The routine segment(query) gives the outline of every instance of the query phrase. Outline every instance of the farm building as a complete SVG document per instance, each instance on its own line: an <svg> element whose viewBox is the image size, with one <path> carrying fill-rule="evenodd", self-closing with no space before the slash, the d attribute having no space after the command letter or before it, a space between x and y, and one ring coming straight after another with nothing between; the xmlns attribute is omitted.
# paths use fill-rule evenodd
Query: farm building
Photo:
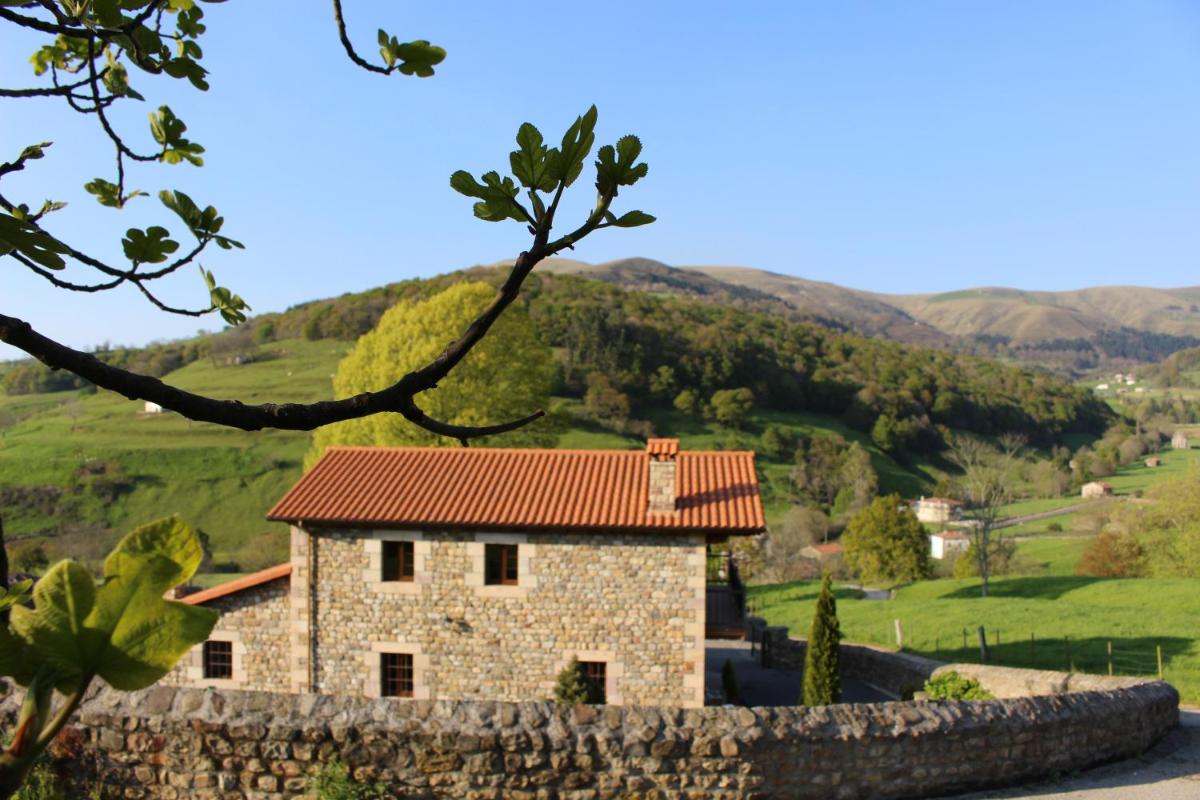
<svg viewBox="0 0 1200 800"><path fill-rule="evenodd" d="M1145 466L1149 468L1156 468L1162 466L1162 461L1160 457L1156 456L1151 456L1145 460Z"/></svg>
<svg viewBox="0 0 1200 800"><path fill-rule="evenodd" d="M803 557L819 561L825 561L829 559L841 556L843 551L843 546L838 542L831 542L827 543L815 544L804 547L800 552Z"/></svg>
<svg viewBox="0 0 1200 800"><path fill-rule="evenodd" d="M1173 436L1171 442L1172 449L1180 449L1187 450L1190 446L1188 437L1183 431L1176 431Z"/></svg>
<svg viewBox="0 0 1200 800"><path fill-rule="evenodd" d="M184 598L224 612L208 642L196 648L168 678L177 685L421 699L543 700L551 696L557 675L575 657L602 688L607 704L699 706L704 702L705 640L714 627L744 627L744 591L731 559L713 569L708 547L765 530L753 452L681 452L676 439L651 439L644 451L579 451L482 448L331 448L267 516L291 524L291 562Z"/></svg>
<svg viewBox="0 0 1200 800"><path fill-rule="evenodd" d="M950 498L930 497L923 497L912 503L913 509L919 521L933 523L944 523L958 518L961 514L962 502Z"/></svg>
<svg viewBox="0 0 1200 800"><path fill-rule="evenodd" d="M964 552L968 549L970 542L969 536L962 531L944 530L930 535L931 557L940 560L948 557L952 554Z"/></svg>
<svg viewBox="0 0 1200 800"><path fill-rule="evenodd" d="M1081 489L1081 496L1084 498L1095 498L1113 495L1113 487L1109 483L1101 481L1093 481L1083 485Z"/></svg>

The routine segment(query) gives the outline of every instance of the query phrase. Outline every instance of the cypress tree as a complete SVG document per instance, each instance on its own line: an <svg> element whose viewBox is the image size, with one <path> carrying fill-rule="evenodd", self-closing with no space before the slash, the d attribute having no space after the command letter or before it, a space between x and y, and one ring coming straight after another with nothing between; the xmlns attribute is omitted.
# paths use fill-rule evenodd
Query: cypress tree
<svg viewBox="0 0 1200 800"><path fill-rule="evenodd" d="M838 702L841 695L839 654L840 628L836 613L836 601L833 593L831 575L826 573L823 577L820 591L807 645L803 681L803 704L808 706L827 705Z"/></svg>
<svg viewBox="0 0 1200 800"><path fill-rule="evenodd" d="M567 666L559 673L554 693L556 702L572 705L593 703L597 701L595 688L585 675L581 665L577 658L573 657Z"/></svg>

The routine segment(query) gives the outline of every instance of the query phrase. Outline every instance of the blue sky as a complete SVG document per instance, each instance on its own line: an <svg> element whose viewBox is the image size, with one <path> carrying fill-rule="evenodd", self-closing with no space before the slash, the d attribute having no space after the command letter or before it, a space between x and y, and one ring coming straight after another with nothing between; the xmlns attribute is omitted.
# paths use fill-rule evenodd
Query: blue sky
<svg viewBox="0 0 1200 800"><path fill-rule="evenodd" d="M513 256L527 244L519 225L480 223L446 182L452 170L503 168L518 124L532 120L552 139L591 102L599 105L602 142L632 131L642 137L651 174L617 203L656 214L661 221L643 229L596 233L571 256L594 262L638 254L673 264L740 264L882 292L928 292L990 284L1053 290L1105 284L1200 285L1200 4L1189 2L624 3L539 5L347 2L346 12L360 50L373 57L375 28L442 44L450 54L433 79L385 78L360 72L343 58L326 5L241 0L207 8L209 31L203 39L213 89L204 95L136 75L133 82L153 103L168 102L208 151L206 167L135 167L130 184L150 191L177 187L222 210L228 234L247 242L247 251L202 260L259 311ZM5 101L0 126L0 158L43 138L57 141L47 160L3 182L9 198L36 202L47 196L72 203L50 221L60 236L115 257L124 228L173 221L154 199L120 212L99 208L80 187L88 178L110 175L110 150L95 130L52 101ZM145 342L218 325L165 316L130 291L78 298L50 288L10 266L0 271L0 308L73 345ZM25 83L32 40L0 30L0 86ZM168 299L193 304L204 300L199 277L188 273L170 286ZM123 129L147 142L144 105L123 112ZM590 182L579 181L567 210L580 217L593 199Z"/></svg>

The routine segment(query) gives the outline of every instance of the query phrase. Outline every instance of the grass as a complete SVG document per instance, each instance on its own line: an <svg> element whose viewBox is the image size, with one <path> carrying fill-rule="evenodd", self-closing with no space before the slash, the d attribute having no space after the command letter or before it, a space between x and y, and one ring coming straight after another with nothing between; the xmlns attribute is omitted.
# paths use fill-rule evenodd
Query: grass
<svg viewBox="0 0 1200 800"><path fill-rule="evenodd" d="M1155 468L1144 467L1144 459L1140 459L1134 463L1120 467L1114 475L1102 479L1112 485L1115 495L1127 495L1139 491L1144 491L1165 480L1180 477L1200 466L1200 450L1191 449L1187 450L1165 450L1157 454L1162 460L1162 465Z"/></svg>
<svg viewBox="0 0 1200 800"><path fill-rule="evenodd" d="M1195 623L1200 616L1200 579L1105 579L1049 574L994 578L989 598L980 598L978 579L925 581L898 590L894 599L884 601L860 600L856 590L838 589L838 615L847 640L895 646L893 620L902 620L906 650L947 661L979 661L977 628L984 625L991 648L991 664L1060 670L1105 673L1108 666L1107 645L1113 642L1115 674L1154 675L1157 669L1156 645L1163 649L1166 678L1178 688L1185 703L1200 703L1200 634ZM788 625L795 634L804 635L811 621L819 585L815 580L750 588L751 602L772 625ZM1062 567L1071 557L1048 544L1039 551L1048 563Z"/></svg>
<svg viewBox="0 0 1200 800"><path fill-rule="evenodd" d="M1019 500L1001 507L1000 514L1001 518L1025 516L1070 507L1083 502L1083 498L1077 495L1052 498L1034 498Z"/></svg>

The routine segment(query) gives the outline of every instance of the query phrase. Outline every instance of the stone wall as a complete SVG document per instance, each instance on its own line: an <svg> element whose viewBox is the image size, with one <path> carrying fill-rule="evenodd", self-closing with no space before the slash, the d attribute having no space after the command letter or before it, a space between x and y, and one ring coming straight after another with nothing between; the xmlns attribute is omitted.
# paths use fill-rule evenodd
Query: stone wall
<svg viewBox="0 0 1200 800"><path fill-rule="evenodd" d="M705 542L701 535L471 534L421 532L293 529L292 622L292 688L299 691L372 697L380 693L379 664L383 652L413 655L414 699L527 701L551 698L556 678L572 657L606 663L608 703L703 706L705 575ZM484 585L484 549L487 543L517 544L520 578L516 586ZM380 580L383 540L412 541L416 575L411 583Z"/></svg>
<svg viewBox="0 0 1200 800"><path fill-rule="evenodd" d="M194 647L163 680L166 685L273 691L286 691L289 687L290 655L288 629L289 603L289 580L285 577L209 601L205 606L219 611L221 616L209 640L231 641L233 652L233 679L212 680L203 678L202 646Z"/></svg>
<svg viewBox="0 0 1200 800"><path fill-rule="evenodd" d="M656 709L636 707L557 707L544 703L440 702L167 688L125 695L103 690L84 704L79 716L81 755L66 769L78 797L100 785L102 798L283 800L303 795L307 777L335 758L350 766L357 779L384 782L395 797L428 798L599 800L603 798L891 798L923 796L1019 782L1140 753L1178 723L1178 694L1165 682L1146 683L1064 695L972 702L955 701L866 704L809 708L740 708ZM11 697L0 702L0 718L13 719L18 701Z"/></svg>

